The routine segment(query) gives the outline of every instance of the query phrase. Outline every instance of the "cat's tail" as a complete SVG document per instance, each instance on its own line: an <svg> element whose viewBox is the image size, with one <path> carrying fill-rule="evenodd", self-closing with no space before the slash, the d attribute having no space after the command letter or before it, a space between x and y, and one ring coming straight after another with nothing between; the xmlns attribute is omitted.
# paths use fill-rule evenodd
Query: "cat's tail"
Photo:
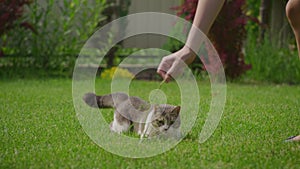
<svg viewBox="0 0 300 169"><path fill-rule="evenodd" d="M83 99L87 105L88 105L95 108L112 108L116 106L116 104L117 104L128 99L128 95L124 93L116 93L100 96L95 95L97 94L91 93L86 93L83 97Z"/></svg>

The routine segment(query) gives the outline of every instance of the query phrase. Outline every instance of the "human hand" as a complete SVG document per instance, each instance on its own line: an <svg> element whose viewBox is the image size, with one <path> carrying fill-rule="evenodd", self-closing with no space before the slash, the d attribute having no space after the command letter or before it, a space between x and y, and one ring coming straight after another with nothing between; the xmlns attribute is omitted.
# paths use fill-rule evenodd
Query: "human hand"
<svg viewBox="0 0 300 169"><path fill-rule="evenodd" d="M165 82L169 82L172 78L172 77L176 77L182 73L185 67L193 62L196 56L196 54L188 47L186 46L176 52L164 57L158 67L157 72L164 80Z"/></svg>

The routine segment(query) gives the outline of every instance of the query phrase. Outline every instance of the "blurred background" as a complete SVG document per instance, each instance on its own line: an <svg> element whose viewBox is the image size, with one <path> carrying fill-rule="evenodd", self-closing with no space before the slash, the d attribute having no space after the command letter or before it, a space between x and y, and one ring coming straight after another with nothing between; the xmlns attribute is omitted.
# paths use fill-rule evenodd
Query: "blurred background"
<svg viewBox="0 0 300 169"><path fill-rule="evenodd" d="M0 79L20 78L71 77L77 56L84 44L92 34L104 25L120 17L140 12L162 12L177 15L192 22L198 0L170 0L166 1L154 0L47 0L0 0ZM300 65L295 40L285 14L285 6L288 0L227 0L223 8L215 22L208 36L217 50L223 63L228 80L234 81L300 84ZM98 66L102 78L106 78L125 57L143 48L159 48L173 52L181 48L183 44L177 40L162 36L154 35L139 35L127 39L114 46L105 56L105 61ZM197 60L190 66L198 78L206 78L206 72L201 62ZM174 23L174 30L170 30L170 34L180 33L184 28ZM107 38L107 45L117 35L108 33ZM136 57L150 57L155 54L146 53ZM143 78L155 79L152 70L152 74Z"/></svg>

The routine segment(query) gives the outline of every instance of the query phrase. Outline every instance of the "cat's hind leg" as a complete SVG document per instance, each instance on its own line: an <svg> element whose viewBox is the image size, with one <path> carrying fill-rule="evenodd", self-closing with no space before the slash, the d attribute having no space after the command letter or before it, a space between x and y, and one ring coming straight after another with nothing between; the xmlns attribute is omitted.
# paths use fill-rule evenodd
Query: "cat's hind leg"
<svg viewBox="0 0 300 169"><path fill-rule="evenodd" d="M112 123L110 125L110 130L114 132L120 133L128 131L130 127L131 123L132 122L121 115L121 114L116 111L114 113L114 119Z"/></svg>

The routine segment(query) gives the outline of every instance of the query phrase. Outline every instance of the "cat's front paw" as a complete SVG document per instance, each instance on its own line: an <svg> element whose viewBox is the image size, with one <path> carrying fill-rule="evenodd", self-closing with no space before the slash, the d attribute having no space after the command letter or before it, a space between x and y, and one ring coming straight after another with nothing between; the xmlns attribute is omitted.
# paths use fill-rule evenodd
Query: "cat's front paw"
<svg viewBox="0 0 300 169"><path fill-rule="evenodd" d="M92 107L98 108L97 100L96 99L96 95L93 93L86 93L83 97L83 99L87 105L91 106Z"/></svg>

